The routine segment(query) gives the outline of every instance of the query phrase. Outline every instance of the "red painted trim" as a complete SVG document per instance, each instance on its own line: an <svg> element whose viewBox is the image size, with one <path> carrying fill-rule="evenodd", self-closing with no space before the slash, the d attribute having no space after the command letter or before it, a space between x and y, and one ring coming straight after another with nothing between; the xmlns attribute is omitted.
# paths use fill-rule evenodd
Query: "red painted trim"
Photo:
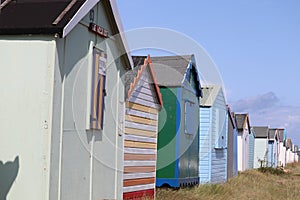
<svg viewBox="0 0 300 200"><path fill-rule="evenodd" d="M149 198L154 199L155 191L154 189L149 189L151 190L145 190L133 192L123 193L123 199L126 200L138 200L142 199L146 197Z"/></svg>

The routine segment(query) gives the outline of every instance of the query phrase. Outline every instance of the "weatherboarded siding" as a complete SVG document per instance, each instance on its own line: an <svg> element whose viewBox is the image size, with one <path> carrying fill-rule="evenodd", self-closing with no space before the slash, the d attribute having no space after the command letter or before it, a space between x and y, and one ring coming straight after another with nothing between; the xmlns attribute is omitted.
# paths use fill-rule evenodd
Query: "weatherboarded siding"
<svg viewBox="0 0 300 200"><path fill-rule="evenodd" d="M227 177L228 179L234 176L236 176L238 171L237 170L237 131L234 127L228 115L228 130L227 134L228 138L227 142L228 146L227 151Z"/></svg>
<svg viewBox="0 0 300 200"><path fill-rule="evenodd" d="M249 166L248 166L250 169L254 168L254 149L255 143L254 145L255 141L254 141L255 139L253 134L252 132L249 136L249 163L248 161Z"/></svg>
<svg viewBox="0 0 300 200"><path fill-rule="evenodd" d="M223 94L220 90L211 108L200 108L200 134L199 139L200 143L199 145L200 149L199 154L199 173L200 183L212 183L225 182L227 179L227 134L228 128L227 109L225 101ZM221 140L223 140L223 144L225 144L225 146L220 147Z"/></svg>
<svg viewBox="0 0 300 200"><path fill-rule="evenodd" d="M124 199L129 198L133 198L133 196L143 196L143 193L154 197L155 181L156 176L155 171L156 171L157 145L158 109L157 101L155 98L154 90L152 86L152 82L146 70L144 70L142 75L134 89L126 105L125 122L124 151L124 164L123 187L123 195Z"/></svg>
<svg viewBox="0 0 300 200"><path fill-rule="evenodd" d="M227 178L227 133L228 129L227 113L227 109L224 97L222 91L220 90L216 99L213 106L212 113L212 124L211 128L212 132L212 147L216 147L216 143L220 143L220 139L221 141L223 136L224 140L224 144L226 144L226 145L221 148L215 149L217 148L212 148L212 161L211 167L212 165L211 178L211 182L214 183L222 182L226 182ZM217 113L217 109L219 113L218 115Z"/></svg>
<svg viewBox="0 0 300 200"><path fill-rule="evenodd" d="M211 108L200 108L200 126L199 147L199 173L200 183L206 183L210 182L211 176L211 144L211 131L210 133L211 125Z"/></svg>

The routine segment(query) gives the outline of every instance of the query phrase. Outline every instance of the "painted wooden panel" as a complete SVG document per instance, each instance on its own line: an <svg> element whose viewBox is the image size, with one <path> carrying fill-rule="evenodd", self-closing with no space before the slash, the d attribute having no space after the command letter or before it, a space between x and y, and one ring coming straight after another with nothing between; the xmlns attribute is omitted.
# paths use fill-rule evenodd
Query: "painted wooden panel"
<svg viewBox="0 0 300 200"><path fill-rule="evenodd" d="M155 183L155 178L153 177L149 178L145 178L137 179L128 180L124 180L123 185L124 187L133 186L140 185L151 184Z"/></svg>
<svg viewBox="0 0 300 200"><path fill-rule="evenodd" d="M157 143L157 139L155 138L149 137L139 136L127 134L125 134L125 140L134 141L141 142L156 143Z"/></svg>
<svg viewBox="0 0 300 200"><path fill-rule="evenodd" d="M146 178L155 177L155 172L150 172L148 173L126 173L123 175L123 179L126 180L131 179Z"/></svg>
<svg viewBox="0 0 300 200"><path fill-rule="evenodd" d="M206 183L210 182L211 178L211 160L210 145L211 141L210 132L211 126L210 128L211 116L211 108L200 108L200 121L199 148L199 175L200 183Z"/></svg>
<svg viewBox="0 0 300 200"><path fill-rule="evenodd" d="M137 129L126 127L125 128L125 133L128 134L140 136L152 137L153 138L157 137L157 132L153 131L149 131L145 130Z"/></svg>
<svg viewBox="0 0 300 200"><path fill-rule="evenodd" d="M124 151L125 155L126 153L131 154L156 154L157 152L157 150L155 149L150 149L134 148L126 148L125 146Z"/></svg>
<svg viewBox="0 0 300 200"><path fill-rule="evenodd" d="M123 194L123 200L141 199L154 199L155 197L155 189L148 189L144 190L138 190L131 192L127 192Z"/></svg>
<svg viewBox="0 0 300 200"><path fill-rule="evenodd" d="M155 166L142 166L138 167L132 166L127 166L125 167L124 168L124 173L140 173L151 172L155 172L156 168Z"/></svg>
<svg viewBox="0 0 300 200"><path fill-rule="evenodd" d="M141 160L143 161L139 160L133 160L135 161L131 160L125 160L124 162L124 166L154 166L156 165L156 161L150 160Z"/></svg>
<svg viewBox="0 0 300 200"><path fill-rule="evenodd" d="M141 197L146 194L146 191L155 189L156 167L157 141L158 119L158 101L154 93L154 89L149 78L148 70L144 70L142 74L128 100L126 105L124 147L124 153L123 196L129 199L141 192Z"/></svg>
<svg viewBox="0 0 300 200"><path fill-rule="evenodd" d="M267 163L267 159L268 145L267 139L261 138L255 138L255 142L254 161L254 168L258 168L265 165Z"/></svg>
<svg viewBox="0 0 300 200"><path fill-rule="evenodd" d="M147 184L145 185L140 185L136 186L124 187L123 190L124 193L132 192L137 191L146 190L155 188L155 184Z"/></svg>
<svg viewBox="0 0 300 200"><path fill-rule="evenodd" d="M156 144L154 143L138 142L130 141L124 141L124 147L139 148L143 148L156 149Z"/></svg>
<svg viewBox="0 0 300 200"><path fill-rule="evenodd" d="M157 109L148 107L140 104L131 102L127 102L126 105L127 108L133 109L145 112L153 113L154 114L158 114L158 113Z"/></svg>
<svg viewBox="0 0 300 200"><path fill-rule="evenodd" d="M249 155L248 166L250 169L254 168L254 149L255 143L254 145L255 141L254 141L255 139L253 134L252 132L249 136Z"/></svg>
<svg viewBox="0 0 300 200"><path fill-rule="evenodd" d="M143 129L143 130L156 132L157 131L157 127L155 126L142 124L129 121L125 121L125 126L129 128L139 129Z"/></svg>
<svg viewBox="0 0 300 200"><path fill-rule="evenodd" d="M151 108L157 109L158 108L157 104L152 102L148 101L138 98L133 98L129 100L131 102L147 106Z"/></svg>
<svg viewBox="0 0 300 200"><path fill-rule="evenodd" d="M152 114L147 112L144 112L136 110L131 109L127 109L126 112L126 114L134 116L137 116L149 119L157 120L157 116L156 114Z"/></svg>
<svg viewBox="0 0 300 200"><path fill-rule="evenodd" d="M146 119L146 118L136 116L126 115L125 116L125 120L137 123L145 124L148 125L157 126L157 120Z"/></svg>
<svg viewBox="0 0 300 200"><path fill-rule="evenodd" d="M231 178L237 175L238 175L237 164L237 130L233 125L229 117L228 119L228 139L227 160L227 179ZM232 119L235 120L235 118Z"/></svg>
<svg viewBox="0 0 300 200"><path fill-rule="evenodd" d="M220 89L211 107L200 107L200 129L199 144L200 148L199 153L199 173L200 183L214 183L225 182L227 179L227 141L228 125L227 108L224 97L223 93Z"/></svg>
<svg viewBox="0 0 300 200"><path fill-rule="evenodd" d="M125 153L124 155L124 159L127 160L156 160L156 154L131 154Z"/></svg>

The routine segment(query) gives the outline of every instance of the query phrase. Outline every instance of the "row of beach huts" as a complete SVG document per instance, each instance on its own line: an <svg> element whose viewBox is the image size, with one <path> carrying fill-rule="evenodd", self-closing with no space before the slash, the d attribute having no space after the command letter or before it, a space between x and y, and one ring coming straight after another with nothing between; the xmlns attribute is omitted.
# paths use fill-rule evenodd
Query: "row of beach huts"
<svg viewBox="0 0 300 200"><path fill-rule="evenodd" d="M222 85L201 85L198 68L194 55L182 55L155 57L130 55L115 2L111 0L67 0L63 1L43 0L0 0L0 9L0 112L0 199L66 200L71 199L139 199L145 196L155 199L155 188L165 186L176 188L205 183L222 183L237 175L239 171L267 166L276 167L299 161L298 146L288 139L284 128L259 127L251 124L248 113L236 113L227 105Z"/></svg>

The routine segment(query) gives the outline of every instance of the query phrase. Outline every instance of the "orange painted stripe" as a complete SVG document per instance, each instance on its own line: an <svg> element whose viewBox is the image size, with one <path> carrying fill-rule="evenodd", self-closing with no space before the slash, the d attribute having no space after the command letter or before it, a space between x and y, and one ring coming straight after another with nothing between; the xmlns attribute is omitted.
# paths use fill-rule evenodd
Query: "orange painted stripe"
<svg viewBox="0 0 300 200"><path fill-rule="evenodd" d="M129 154L125 153L124 156L124 160L139 160L137 161L146 160L156 160L156 155L154 154Z"/></svg>
<svg viewBox="0 0 300 200"><path fill-rule="evenodd" d="M98 79L99 63L99 55L97 54L95 54L95 58L94 79L94 83L93 100L93 114L92 118L95 119L97 118L97 99ZM96 129L97 127L97 123L96 121L92 121L92 128Z"/></svg>
<svg viewBox="0 0 300 200"><path fill-rule="evenodd" d="M154 166L143 166L139 167L133 166L125 166L124 169L124 173L141 173L154 172L156 171L156 167Z"/></svg>
<svg viewBox="0 0 300 200"><path fill-rule="evenodd" d="M102 75L100 75L100 80L99 78L100 83L99 88L99 102L98 117L98 128L102 127L101 126L102 118L103 100L103 90L104 76Z"/></svg>
<svg viewBox="0 0 300 200"><path fill-rule="evenodd" d="M124 143L124 147L140 148L143 148L156 149L156 147L157 147L155 143L138 142L133 141L129 141L125 140Z"/></svg>
<svg viewBox="0 0 300 200"><path fill-rule="evenodd" d="M129 115L125 115L125 120L128 121L134 122L136 123L140 123L144 124L149 125L157 126L157 122L156 120L148 119L140 117Z"/></svg>
<svg viewBox="0 0 300 200"><path fill-rule="evenodd" d="M155 138L157 137L157 133L152 131L143 130L137 129L126 127L125 128L125 132L126 134L130 134L140 136L146 136L150 137Z"/></svg>
<svg viewBox="0 0 300 200"><path fill-rule="evenodd" d="M152 108L138 104L130 102L126 102L126 108L128 108L142 111L154 114L157 114L158 112L158 110L154 108Z"/></svg>
<svg viewBox="0 0 300 200"><path fill-rule="evenodd" d="M152 177L150 178L135 179L131 180L124 180L123 182L123 186L126 187L131 186L142 185L155 183L155 177Z"/></svg>

